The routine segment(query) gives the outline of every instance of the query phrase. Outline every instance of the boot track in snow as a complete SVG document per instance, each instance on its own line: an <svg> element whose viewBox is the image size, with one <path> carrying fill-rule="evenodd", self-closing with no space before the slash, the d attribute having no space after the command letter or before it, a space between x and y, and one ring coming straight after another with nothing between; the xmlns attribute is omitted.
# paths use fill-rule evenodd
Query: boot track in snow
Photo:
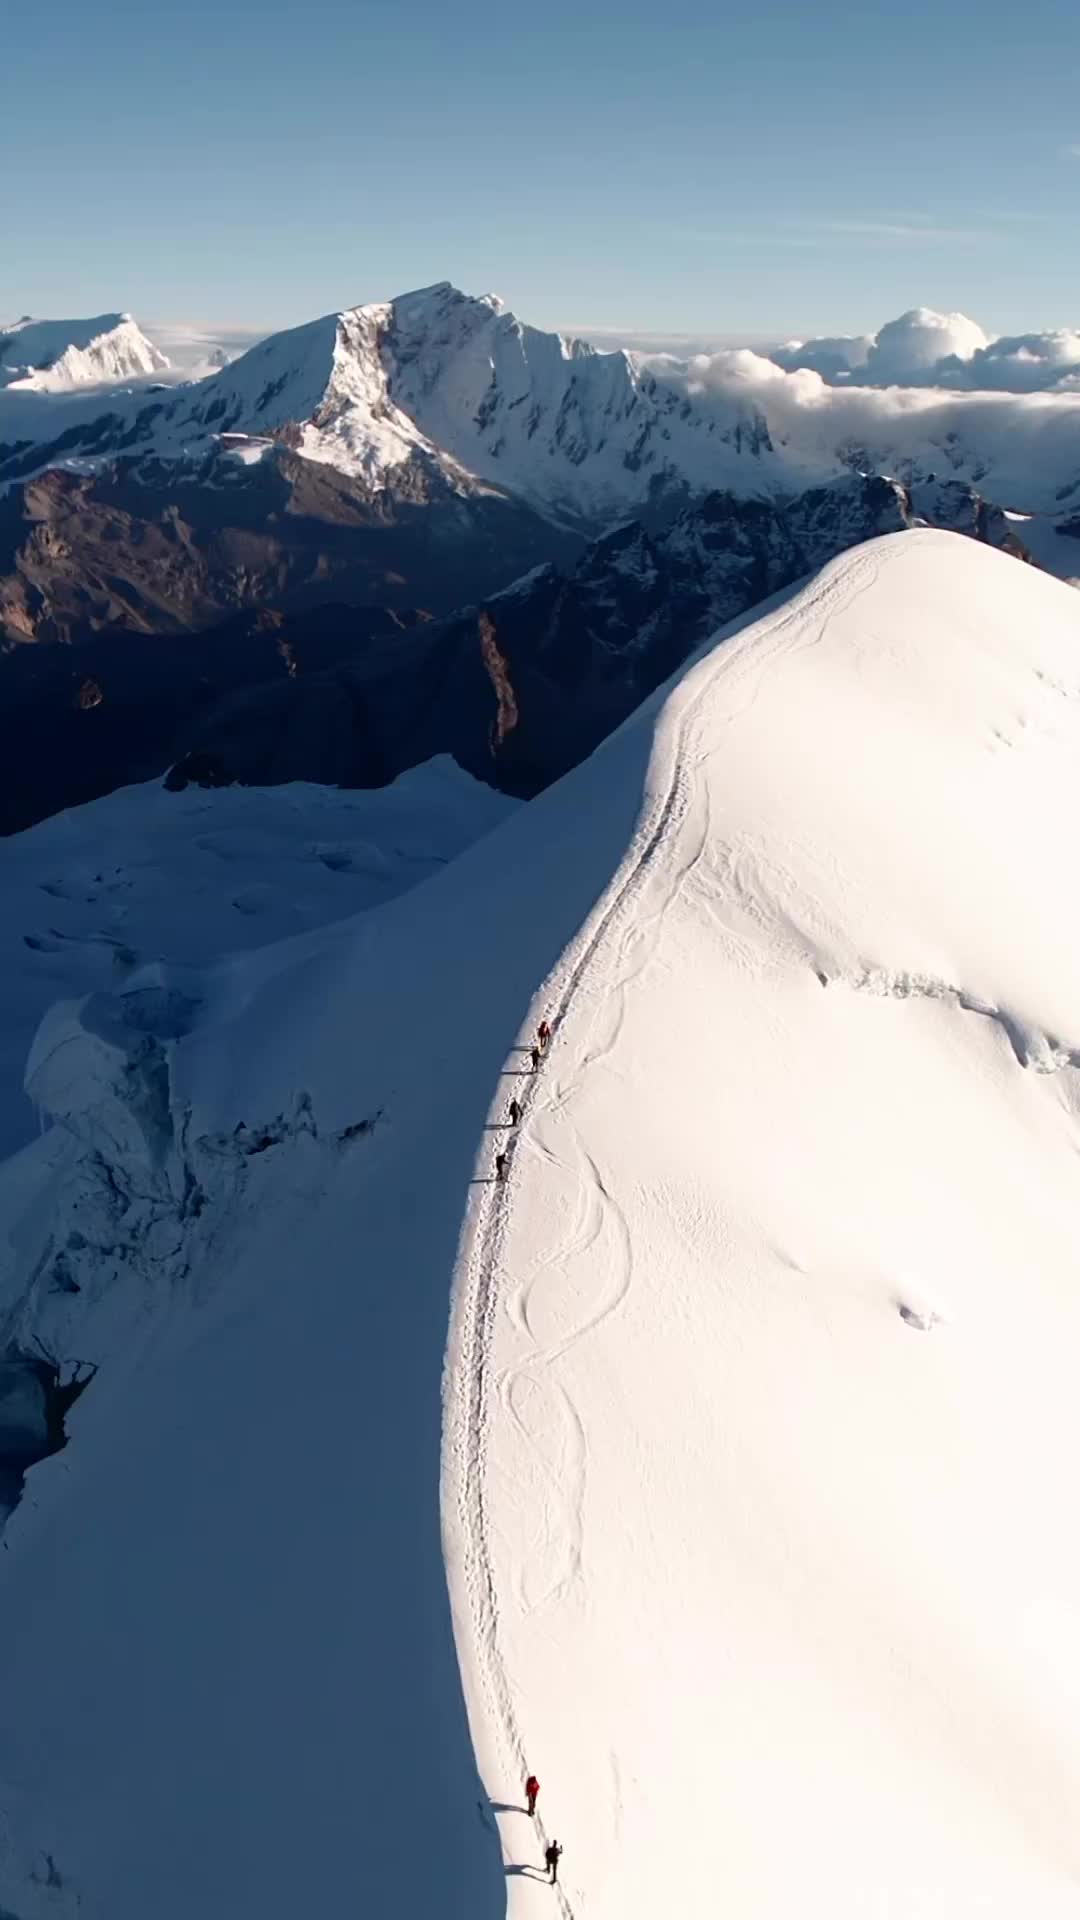
<svg viewBox="0 0 1080 1920"><path fill-rule="evenodd" d="M517 1150L538 1095L537 1075L531 1076L521 1099L522 1117L508 1150L506 1177L482 1188L461 1298L455 1311L460 1333L447 1391L447 1456L455 1463L456 1495L464 1553L464 1583L483 1689L509 1762L520 1780L527 1770L526 1751L499 1642L499 1607L491 1551L486 1489L492 1349L496 1315L502 1296L499 1281L512 1213L511 1196ZM646 882L659 852L676 838L690 809L694 788L686 771L688 735L698 710L711 690L715 674L708 675L677 722L671 777L651 829L600 913L546 1011L551 1031L544 1058L549 1061L580 985L615 925ZM850 562L840 581L827 578L789 601L772 626L768 644L755 646L744 663L750 678L748 697L732 710L731 719L753 704L759 683L787 629L805 613L806 599L819 602L823 621L816 638L821 638L835 613L843 610L876 579L877 566ZM644 957L619 979L620 1004L614 1029L581 1063L586 1068L609 1053L617 1038L625 989L647 964L667 910L700 857L708 840L708 812L690 858L676 871L671 889L648 925L657 930ZM574 1920L574 1909L561 1882L554 1887L564 1920ZM570 1338L578 1338L622 1301L629 1278L614 1302ZM549 1838L539 1814L535 1823L543 1847ZM738 684L744 662L729 660ZM547 1359L554 1357L572 1342L564 1339ZM583 1158L598 1183L596 1172L583 1148ZM728 664L721 650L716 663Z"/></svg>

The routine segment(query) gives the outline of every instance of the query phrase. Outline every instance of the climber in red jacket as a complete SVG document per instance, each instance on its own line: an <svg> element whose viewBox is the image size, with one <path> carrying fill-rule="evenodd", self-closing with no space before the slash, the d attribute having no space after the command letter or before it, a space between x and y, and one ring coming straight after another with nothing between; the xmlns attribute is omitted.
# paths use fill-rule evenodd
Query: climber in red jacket
<svg viewBox="0 0 1080 1920"><path fill-rule="evenodd" d="M540 1787L540 1783L534 1774L530 1774L525 1783L525 1789L527 1800L527 1809L530 1816L534 1815Z"/></svg>

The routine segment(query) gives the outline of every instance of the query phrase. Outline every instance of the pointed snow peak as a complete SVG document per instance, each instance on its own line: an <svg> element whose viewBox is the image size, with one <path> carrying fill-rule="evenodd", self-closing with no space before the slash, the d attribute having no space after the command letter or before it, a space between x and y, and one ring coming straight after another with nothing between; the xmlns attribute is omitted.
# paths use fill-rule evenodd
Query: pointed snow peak
<svg viewBox="0 0 1080 1920"><path fill-rule="evenodd" d="M465 293L446 280L428 287L411 291L397 297L390 303L397 328L401 333L413 333L447 327L468 331L487 324L504 312L503 303L494 295L475 296Z"/></svg>

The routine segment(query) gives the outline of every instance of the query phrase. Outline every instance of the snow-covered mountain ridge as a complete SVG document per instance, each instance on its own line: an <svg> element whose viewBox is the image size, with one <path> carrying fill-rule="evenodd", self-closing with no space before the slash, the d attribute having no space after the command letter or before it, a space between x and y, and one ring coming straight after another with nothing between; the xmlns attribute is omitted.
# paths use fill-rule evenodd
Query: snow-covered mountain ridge
<svg viewBox="0 0 1080 1920"><path fill-rule="evenodd" d="M0 628L7 639L80 639L104 627L187 632L251 606L292 609L330 600L442 613L495 592L541 561L566 562L584 542L633 517L654 533L687 504L720 490L746 502L782 501L855 474L892 480L925 497L954 483L1026 518L1021 538L1042 566L1074 579L1080 512L1080 394L950 394L924 389L828 387L814 371L788 371L750 351L731 351L687 362L595 348L523 325L493 298L472 299L443 284L394 300L334 314L267 339L213 376L181 386L57 394L9 388L0 398Z"/></svg>
<svg viewBox="0 0 1080 1920"><path fill-rule="evenodd" d="M473 299L444 283L391 301L341 312L270 337L220 372L152 405L132 395L115 426L103 434L72 414L65 458L82 458L80 434L92 459L122 449L183 461L216 444L249 459L271 457L276 443L354 476L364 487L377 489L409 469L456 492L507 491L554 517L593 527L667 492L703 489L723 473L723 453L764 452L754 414L736 404L728 421L697 411L626 353L610 353L525 326L492 298ZM13 478L54 455L40 440L33 455L20 452L6 470ZM0 480L6 475L0 446Z"/></svg>
<svg viewBox="0 0 1080 1920"><path fill-rule="evenodd" d="M8 394L0 408L0 482L14 482L59 461L90 469L115 458L200 466L213 448L245 461L272 459L281 444L350 476L368 494L390 488L464 496L491 491L520 500L556 521L597 531L630 513L666 512L692 494L723 486L747 496L804 487L852 470L888 475L911 485L944 476L975 484L1006 508L1050 514L1080 500L1080 392L1011 394L829 385L792 350L786 366L743 348L685 361L596 347L527 326L492 297L474 298L442 283L392 300L349 309L271 336L216 374L164 396L112 395L107 406L74 395L43 409L41 395Z"/></svg>
<svg viewBox="0 0 1080 1920"><path fill-rule="evenodd" d="M144 335L131 314L114 313L83 320L35 320L28 316L8 326L0 325L0 387L40 393L64 393L80 388L137 379L170 368L168 358Z"/></svg>
<svg viewBox="0 0 1080 1920"><path fill-rule="evenodd" d="M72 1414L67 1450L34 1470L0 1556L0 1678L7 1727L0 1778L0 1900L24 1920L292 1919L363 1897L373 1913L526 1920L553 1910L538 1867L544 1833L565 1843L560 1912L618 1920L729 1910L764 1920L866 1920L867 1911L1060 1920L1077 1888L1075 1656L1080 1550L1065 1526L1077 1443L1075 1249L1080 906L1061 878L1061 826L1080 801L1080 601L1058 584L975 541L917 530L864 545L710 646L576 771L409 893L350 922L203 969L151 971L53 1014L37 1039L29 1080L51 1128L0 1172L6 1324L101 1368ZM525 1767L542 1777L539 1830L519 1809ZM535 1077L525 1052L543 1015L555 1030ZM512 1145L505 1122L512 1092L526 1108Z"/></svg>

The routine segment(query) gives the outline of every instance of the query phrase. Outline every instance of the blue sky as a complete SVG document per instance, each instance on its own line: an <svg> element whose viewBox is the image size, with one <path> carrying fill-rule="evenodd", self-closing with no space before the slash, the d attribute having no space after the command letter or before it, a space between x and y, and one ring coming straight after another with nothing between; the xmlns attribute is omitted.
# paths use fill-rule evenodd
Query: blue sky
<svg viewBox="0 0 1080 1920"><path fill-rule="evenodd" d="M0 163L4 192L0 317L129 308L142 317L275 326L447 277L472 292L495 290L534 323L744 335L867 329L914 303L965 309L994 331L1080 323L1080 9L1061 0L907 2L667 0L555 0L525 8L511 0L262 0L259 6L192 0L182 9L78 0L20 1L5 13L0 53Z"/></svg>

